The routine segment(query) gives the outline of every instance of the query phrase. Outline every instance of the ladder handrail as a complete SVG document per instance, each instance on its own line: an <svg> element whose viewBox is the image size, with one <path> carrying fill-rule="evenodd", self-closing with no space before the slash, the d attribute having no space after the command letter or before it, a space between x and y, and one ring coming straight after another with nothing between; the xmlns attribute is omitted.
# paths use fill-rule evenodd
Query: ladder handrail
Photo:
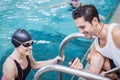
<svg viewBox="0 0 120 80"><path fill-rule="evenodd" d="M112 69L105 72L103 73L106 74L113 73L118 71L119 69L120 71L120 68L118 67L116 67Z"/></svg>
<svg viewBox="0 0 120 80"><path fill-rule="evenodd" d="M104 79L108 80L110 79L100 76L98 76L98 74L96 78L95 75L96 76L95 74L93 74L83 71L79 70L81 71L73 69L69 67L66 67L61 65L49 65L47 66L46 66L42 68L37 71L34 77L34 80L38 80L39 77L45 72L47 72L51 70L55 70L59 72L58 80L62 80L61 76L62 77L61 73L62 75L62 71L63 72L75 75L80 76L86 78L95 78L95 79L98 78L103 78L101 79L105 78L103 79L106 80ZM74 38L84 38L86 37L82 34L78 33L73 33L75 34L72 34L66 37L61 43L59 49L59 56L63 57L64 49L64 48L68 41L69 41ZM105 72L108 73L113 72L111 71L107 71L109 72ZM96 37L93 37L93 41L95 38ZM61 62L59 62L59 64L63 63ZM86 52L85 56L87 54ZM113 70L114 71L117 69ZM87 74L89 75L86 75Z"/></svg>
<svg viewBox="0 0 120 80"><path fill-rule="evenodd" d="M95 80L110 80L110 79L105 77L94 74L84 71L75 69L61 65L55 64L53 65L48 65L41 68L37 71L35 75L33 80L39 80L43 73L51 71L58 71L70 74L78 76L86 79Z"/></svg>
<svg viewBox="0 0 120 80"><path fill-rule="evenodd" d="M87 38L83 35L85 34L76 33L72 33L74 34L71 34L64 38L60 45L59 50L58 56L59 55L61 57L63 57L64 53L64 48L65 46L68 42L69 41L72 39L77 38ZM58 80L62 80L62 73L60 71L58 74ZM83 62L86 56L88 51L87 51L84 57L81 61ZM63 62L62 61L58 61L58 64L62 64ZM91 41L92 41L96 38L94 36Z"/></svg>
<svg viewBox="0 0 120 80"><path fill-rule="evenodd" d="M72 40L70 39L79 38L84 38L86 37L82 34L78 33L75 33L71 34L64 38L64 39L61 43L59 49L59 54L58 52L59 56L63 57L64 49L64 48L68 41Z"/></svg>

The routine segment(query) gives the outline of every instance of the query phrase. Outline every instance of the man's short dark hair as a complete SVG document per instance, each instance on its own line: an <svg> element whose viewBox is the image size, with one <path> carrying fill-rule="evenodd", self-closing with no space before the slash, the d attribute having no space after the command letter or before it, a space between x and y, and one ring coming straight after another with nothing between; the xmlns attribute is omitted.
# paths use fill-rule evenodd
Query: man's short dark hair
<svg viewBox="0 0 120 80"><path fill-rule="evenodd" d="M89 4L91 5L82 5L78 7L78 8L73 11L72 16L73 14L73 19L75 19L79 18L84 17L85 21L87 21L91 23L92 23L93 18L96 17L97 17L97 18L100 23L99 15L98 17L98 12L96 8L93 4Z"/></svg>

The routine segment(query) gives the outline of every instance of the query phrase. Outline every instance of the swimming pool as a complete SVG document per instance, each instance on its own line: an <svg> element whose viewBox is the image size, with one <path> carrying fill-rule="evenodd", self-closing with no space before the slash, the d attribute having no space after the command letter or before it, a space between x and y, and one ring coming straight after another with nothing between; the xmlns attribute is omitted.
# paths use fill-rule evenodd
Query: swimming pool
<svg viewBox="0 0 120 80"><path fill-rule="evenodd" d="M50 9L44 9L44 7L54 4L66 1L67 0L56 0L52 1L48 0L8 0L2 0L0 3L0 47L1 52L0 59L0 77L2 76L1 71L2 73L2 66L4 61L8 55L12 52L13 48L12 44L10 42L10 38L15 29L20 28L24 28L26 29L32 34L33 38L36 42L33 46L33 54L36 60L44 60L53 58L58 55L58 52L59 46L62 40L68 35L75 32L78 32L78 30L75 26L75 24L72 18L70 5L66 5ZM86 40L82 41L77 40L73 40L66 46L65 51L66 59L65 61L65 65L73 58L77 56L79 56L79 58L82 58L87 49L86 46L88 45L89 41ZM108 15L109 14L116 3L117 0L98 0L100 1L94 0L81 0L81 2L85 4L89 4L91 3L95 4L101 16L102 16L101 19L103 22L104 20ZM31 80L33 77L36 71L31 71L31 72L27 78L27 80ZM49 79L53 80L53 76L52 78L48 76L46 77L42 76L45 78L42 80L45 80ZM69 77L65 78L68 79L68 78ZM109 24L109 19L108 22ZM72 45L72 50L71 48ZM42 6L42 10L41 8Z"/></svg>

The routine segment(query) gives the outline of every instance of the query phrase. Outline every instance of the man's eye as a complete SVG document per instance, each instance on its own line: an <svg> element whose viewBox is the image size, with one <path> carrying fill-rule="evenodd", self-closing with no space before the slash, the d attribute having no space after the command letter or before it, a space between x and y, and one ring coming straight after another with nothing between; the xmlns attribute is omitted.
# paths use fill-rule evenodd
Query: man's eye
<svg viewBox="0 0 120 80"><path fill-rule="evenodd" d="M86 27L84 26L80 26L81 29L84 29Z"/></svg>

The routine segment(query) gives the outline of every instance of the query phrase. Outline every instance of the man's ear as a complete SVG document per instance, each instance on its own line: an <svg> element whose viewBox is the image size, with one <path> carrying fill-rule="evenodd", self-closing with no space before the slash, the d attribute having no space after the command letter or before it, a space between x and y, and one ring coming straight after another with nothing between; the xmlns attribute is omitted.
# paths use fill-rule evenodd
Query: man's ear
<svg viewBox="0 0 120 80"><path fill-rule="evenodd" d="M98 19L95 17L93 17L92 24L95 26L99 25L98 24Z"/></svg>

